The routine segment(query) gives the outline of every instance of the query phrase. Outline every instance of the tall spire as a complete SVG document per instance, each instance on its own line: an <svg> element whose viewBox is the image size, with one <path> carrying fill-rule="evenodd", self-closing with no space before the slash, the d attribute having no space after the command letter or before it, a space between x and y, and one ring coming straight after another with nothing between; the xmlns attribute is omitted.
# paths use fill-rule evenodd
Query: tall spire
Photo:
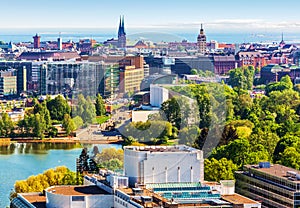
<svg viewBox="0 0 300 208"><path fill-rule="evenodd" d="M124 16L123 14L122 23L122 31L125 36L126 32L125 34L124 20Z"/></svg>
<svg viewBox="0 0 300 208"><path fill-rule="evenodd" d="M203 25L201 22L200 34L204 34Z"/></svg>
<svg viewBox="0 0 300 208"><path fill-rule="evenodd" d="M285 45L283 33L282 31L281 37L282 35L282 39L280 43L278 44L281 46Z"/></svg>
<svg viewBox="0 0 300 208"><path fill-rule="evenodd" d="M121 15L120 14L120 18L118 32L118 36L120 36L121 35L122 25Z"/></svg>

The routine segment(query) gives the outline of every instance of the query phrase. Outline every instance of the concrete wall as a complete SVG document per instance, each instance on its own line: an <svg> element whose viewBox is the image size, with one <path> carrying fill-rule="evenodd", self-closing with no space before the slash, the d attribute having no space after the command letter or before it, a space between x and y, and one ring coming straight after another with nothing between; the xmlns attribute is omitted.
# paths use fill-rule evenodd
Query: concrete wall
<svg viewBox="0 0 300 208"><path fill-rule="evenodd" d="M145 122L148 120L149 115L157 113L159 113L159 111L158 110L155 110L151 111L132 111L132 122L136 122L140 121Z"/></svg>
<svg viewBox="0 0 300 208"><path fill-rule="evenodd" d="M167 100L169 99L168 90L164 88L157 85L150 85L150 104L153 106L157 107L161 107L161 104Z"/></svg>
<svg viewBox="0 0 300 208"><path fill-rule="evenodd" d="M158 183L179 182L198 182L201 180L200 167L200 160L197 159L197 155L195 154L183 152L170 152L168 153L162 153L148 154L146 160L144 160L144 168L143 173L144 179L144 183Z"/></svg>
<svg viewBox="0 0 300 208"><path fill-rule="evenodd" d="M136 183L146 184L147 183L155 183L178 182L198 182L204 180L204 164L203 155L202 151L185 152L181 151L177 152L154 152L150 153L150 151L138 151L127 149L125 149L124 156L124 165L125 175L129 177L129 183L132 187Z"/></svg>
<svg viewBox="0 0 300 208"><path fill-rule="evenodd" d="M46 192L46 199L47 197L46 206L48 208L96 208L101 207L110 208L114 206L114 196L112 195L86 195L82 201L76 201L72 199L72 196L64 195L59 195L54 193Z"/></svg>

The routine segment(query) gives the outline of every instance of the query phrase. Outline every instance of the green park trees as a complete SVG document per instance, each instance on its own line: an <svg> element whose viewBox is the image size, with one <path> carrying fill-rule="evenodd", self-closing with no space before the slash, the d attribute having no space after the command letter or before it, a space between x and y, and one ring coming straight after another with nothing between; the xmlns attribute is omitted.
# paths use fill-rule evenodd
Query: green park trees
<svg viewBox="0 0 300 208"><path fill-rule="evenodd" d="M12 134L13 128L14 128L13 123L8 114L6 113L2 113L0 117L1 117L0 122L0 137L6 137L10 136L11 132Z"/></svg>
<svg viewBox="0 0 300 208"><path fill-rule="evenodd" d="M106 148L96 155L94 159L100 168L104 168L115 171L115 170L119 170L123 168L123 150L121 149L110 148Z"/></svg>
<svg viewBox="0 0 300 208"><path fill-rule="evenodd" d="M96 114L97 116L101 116L105 114L106 110L105 107L104 102L100 94L98 94L96 98L95 104Z"/></svg>
<svg viewBox="0 0 300 208"><path fill-rule="evenodd" d="M243 67L234 69L229 71L229 85L233 87L238 89L238 91L241 90L251 90L252 88L253 83L254 79L254 67L250 66L248 67Z"/></svg>
<svg viewBox="0 0 300 208"><path fill-rule="evenodd" d="M16 181L14 186L14 190L11 194L11 197L15 197L16 193L37 192L43 192L43 190L51 186L58 185L80 185L84 182L83 181L82 177L79 176L79 179L75 172L71 171L67 168L64 166L60 166L62 167L57 167L54 169L49 169L47 170L43 173L35 176L31 176L29 177L25 180Z"/></svg>
<svg viewBox="0 0 300 208"><path fill-rule="evenodd" d="M205 168L204 169L205 180L211 181L230 180L234 179L234 171L235 171L239 168L230 160L225 159L227 158L223 158L219 160L213 158L211 159L205 159L204 164Z"/></svg>

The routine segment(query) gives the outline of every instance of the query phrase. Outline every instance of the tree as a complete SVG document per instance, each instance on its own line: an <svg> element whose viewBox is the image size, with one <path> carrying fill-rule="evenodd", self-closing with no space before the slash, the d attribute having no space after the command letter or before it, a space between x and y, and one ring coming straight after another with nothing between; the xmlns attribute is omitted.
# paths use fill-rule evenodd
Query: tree
<svg viewBox="0 0 300 208"><path fill-rule="evenodd" d="M232 125L226 125L224 128L222 135L222 137L219 143L220 147L221 145L225 145L227 144L231 141L233 141L239 138L238 134L237 133L236 128Z"/></svg>
<svg viewBox="0 0 300 208"><path fill-rule="evenodd" d="M5 111L3 114L2 112L0 123L0 136L6 137L10 136L13 131L14 127L13 123L11 119L7 113Z"/></svg>
<svg viewBox="0 0 300 208"><path fill-rule="evenodd" d="M104 148L101 153L97 154L95 158L94 159L97 164L102 168L104 168L115 171L115 170L122 169L123 167L123 151L122 149L108 148Z"/></svg>
<svg viewBox="0 0 300 208"><path fill-rule="evenodd" d="M172 98L166 101L161 105L161 109L164 113L167 119L170 123L180 129L181 119L180 107L176 98L174 97L172 97Z"/></svg>
<svg viewBox="0 0 300 208"><path fill-rule="evenodd" d="M271 92L276 91L280 91L289 90L293 89L293 84L289 76L287 75L283 77L282 77L280 81L279 82L269 83L266 87L266 93L268 96Z"/></svg>
<svg viewBox="0 0 300 208"><path fill-rule="evenodd" d="M77 180L77 176L76 173L71 171L67 168L63 166L59 167L54 168L56 169L49 169L47 170L42 174L37 175L28 177L26 180L16 181L15 185L14 186L14 190L11 194L11 196L16 196L15 192L16 193L38 192L42 192L45 189L51 186L58 185L78 185L82 184L83 180L81 179Z"/></svg>
<svg viewBox="0 0 300 208"><path fill-rule="evenodd" d="M238 90L242 89L243 90L251 90L252 88L253 83L254 79L254 68L250 66L251 67L244 67L233 69L229 71L229 82L228 82L233 88L237 88Z"/></svg>
<svg viewBox="0 0 300 208"><path fill-rule="evenodd" d="M30 119L31 119L30 123L33 124L33 132L34 136L41 138L44 138L45 136L45 132L47 128L46 121L45 123L44 117L42 117L38 112L37 114L31 115Z"/></svg>
<svg viewBox="0 0 300 208"><path fill-rule="evenodd" d="M84 123L81 117L79 116L75 116L77 117L72 118L73 122L75 125L75 129L77 129L81 127L81 125L82 127Z"/></svg>
<svg viewBox="0 0 300 208"><path fill-rule="evenodd" d="M281 159L279 161L280 164L293 168L297 169L298 171L300 168L300 162L299 157L300 159L300 153L296 150L297 149L293 147L289 147L285 149L283 153L281 153Z"/></svg>
<svg viewBox="0 0 300 208"><path fill-rule="evenodd" d="M59 95L53 99L49 100L47 103L47 108L49 109L50 113L51 119L54 120L62 121L64 117L65 114L69 114L71 113L71 109L67 101L62 95Z"/></svg>
<svg viewBox="0 0 300 208"><path fill-rule="evenodd" d="M192 74L190 75L197 75L198 73L197 69L191 69L190 73Z"/></svg>
<svg viewBox="0 0 300 208"><path fill-rule="evenodd" d="M192 126L190 127L186 127L180 130L179 133L179 143L182 144L190 145L190 146L194 144L200 133L200 131L198 127L196 126Z"/></svg>
<svg viewBox="0 0 300 208"><path fill-rule="evenodd" d="M268 153L262 145L256 146L250 145L249 141L246 139L237 139L227 144L229 145L224 145L216 148L212 153L210 157L219 160L222 158L226 158L231 161L239 167L241 167L245 164L255 164L259 162L260 161L264 161L269 159L269 157ZM252 156L255 155L255 157Z"/></svg>
<svg viewBox="0 0 300 208"><path fill-rule="evenodd" d="M290 134L292 135L287 135L285 136L278 142L274 151L273 157L273 161L276 162L280 161L283 154L285 150L289 147L294 147L296 151L298 151L300 154L300 137L297 135Z"/></svg>
<svg viewBox="0 0 300 208"><path fill-rule="evenodd" d="M89 123L90 125L92 122L96 115L95 108L94 104L93 104L91 99L89 96L85 98L81 93L78 97L77 105L75 109L74 115L76 116L80 116L85 124Z"/></svg>
<svg viewBox="0 0 300 208"><path fill-rule="evenodd" d="M104 102L100 94L98 94L96 100L95 104L96 114L97 116L101 116L105 114L106 110L105 107Z"/></svg>
<svg viewBox="0 0 300 208"><path fill-rule="evenodd" d="M49 128L50 127L52 123L50 113L48 109L47 108L45 101L41 103L39 103L37 102L34 106L33 114L34 112L34 114L38 114L40 115L42 120L46 126L46 128Z"/></svg>
<svg viewBox="0 0 300 208"><path fill-rule="evenodd" d="M76 125L75 125L73 120L71 118L69 114L65 114L64 117L64 118L62 122L62 126L65 130L67 135L71 135L69 134L74 131L76 129Z"/></svg>
<svg viewBox="0 0 300 208"><path fill-rule="evenodd" d="M204 164L204 174L205 180L211 181L215 181L219 182L221 180L233 180L234 178L234 172L238 169L236 165L230 160L228 160L225 158L223 158L219 160L212 158L211 160L207 159L205 159Z"/></svg>
<svg viewBox="0 0 300 208"><path fill-rule="evenodd" d="M204 145L206 141L206 139L208 135L208 128L205 128L201 129L200 133L196 139L193 145L193 147L197 148L198 149L202 150Z"/></svg>

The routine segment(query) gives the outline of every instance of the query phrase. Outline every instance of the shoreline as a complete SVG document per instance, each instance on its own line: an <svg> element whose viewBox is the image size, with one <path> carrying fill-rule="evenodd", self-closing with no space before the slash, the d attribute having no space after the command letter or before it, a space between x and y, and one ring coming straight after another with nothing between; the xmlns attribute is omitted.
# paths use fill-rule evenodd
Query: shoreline
<svg viewBox="0 0 300 208"><path fill-rule="evenodd" d="M5 142L2 143L0 138L0 146L3 146L8 145L11 143L69 143L74 144L78 143L85 144L122 144L123 140L118 139L100 140L82 140L75 138L54 138L48 139L50 138L42 139L24 138L12 138L8 140L6 137Z"/></svg>

